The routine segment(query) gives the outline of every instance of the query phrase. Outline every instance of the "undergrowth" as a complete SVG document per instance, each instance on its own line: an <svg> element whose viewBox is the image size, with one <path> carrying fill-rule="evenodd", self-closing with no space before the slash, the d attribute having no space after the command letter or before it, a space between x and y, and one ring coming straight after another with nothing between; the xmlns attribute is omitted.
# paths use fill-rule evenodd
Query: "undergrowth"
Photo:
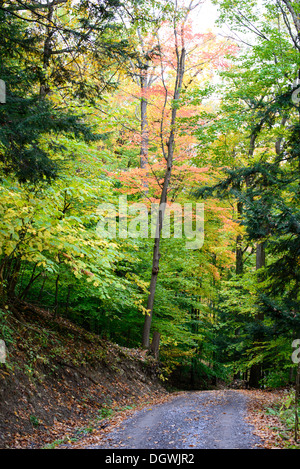
<svg viewBox="0 0 300 469"><path fill-rule="evenodd" d="M296 413L300 414L300 404L296 409L295 402L295 392L293 389L287 391L285 396L279 402L275 404L271 407L266 409L267 414L277 417L281 423L281 427L274 427L274 429L278 434L284 443L284 446L288 449L300 449L300 437L299 432L300 428L299 421L296 426Z"/></svg>

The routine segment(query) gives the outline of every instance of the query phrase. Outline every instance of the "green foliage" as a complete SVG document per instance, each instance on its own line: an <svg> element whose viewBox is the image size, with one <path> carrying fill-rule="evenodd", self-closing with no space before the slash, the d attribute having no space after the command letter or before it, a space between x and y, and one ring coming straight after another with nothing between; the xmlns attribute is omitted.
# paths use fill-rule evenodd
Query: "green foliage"
<svg viewBox="0 0 300 469"><path fill-rule="evenodd" d="M263 388L274 389L288 386L290 383L289 375L289 371L287 370L271 370L270 372L266 374L266 376L262 379L261 384Z"/></svg>
<svg viewBox="0 0 300 469"><path fill-rule="evenodd" d="M36 184L40 181L49 181L57 176L64 156L64 147L56 141L59 134L67 134L75 138L82 138L89 142L97 138L90 126L83 121L83 116L49 99L41 99L39 89L41 85L40 64L36 62L34 52L38 38L33 33L30 25L1 9L0 14L0 34L2 46L0 50L0 75L6 84L6 103L0 106L0 159L2 171L6 174L14 174L20 182L30 181Z"/></svg>
<svg viewBox="0 0 300 469"><path fill-rule="evenodd" d="M0 339L4 340L6 345L8 346L14 342L14 332L11 323L10 319L11 313L8 309L8 308L7 304L3 309L0 309Z"/></svg>
<svg viewBox="0 0 300 469"><path fill-rule="evenodd" d="M38 418L34 415L30 415L30 420L31 424L35 427L38 427L40 424L40 422Z"/></svg>
<svg viewBox="0 0 300 469"><path fill-rule="evenodd" d="M0 280L0 334L9 345L12 336L7 305L28 302L50 311L53 318L64 316L87 329L127 347L139 348L149 286L153 239L108 239L97 230L99 205L105 203L117 205L119 192L128 189L128 201L144 201L143 196L116 174L126 175L130 168L138 168L140 155L136 114L140 100L132 96L124 103L124 93L118 95L118 85L127 88L131 59L140 60L136 48L136 30L145 35L174 13L173 2L132 1L124 5L115 0L100 2L78 1L72 7L58 6L52 21L42 8L39 18L36 8L15 9L21 2L7 1L0 10L0 76L7 84L7 101L0 109ZM247 374L256 364L263 370L262 386L275 387L288 383L292 340L300 333L299 290L300 281L299 140L299 106L291 101L292 85L300 66L299 51L288 27L292 19L282 2L267 2L260 13L257 2L221 0L221 21L226 19L238 33L259 32L251 47L242 47L220 74L221 86L197 82L193 89L184 91L182 101L197 106L198 111L181 118L180 138L184 139L187 131L192 132L193 164L197 171L210 164L209 171L198 187L178 177L178 203L195 202L197 197L205 199L205 243L201 250L186 250L184 238L162 240L159 278L156 291L153 329L161 332L160 357L163 363L163 379L180 375L187 386L207 386L217 378L229 380L233 373ZM266 267L256 271L255 246L263 241L267 258ZM55 340L49 353L56 357L63 353L61 341ZM237 272L235 264L238 247L242 251L243 272ZM28 339L28 374L36 357ZM150 142L149 152L156 157L160 147L157 142ZM41 347L47 347L50 338L42 334L38 339ZM124 26L116 17L119 13L125 17Z"/></svg>
<svg viewBox="0 0 300 469"><path fill-rule="evenodd" d="M279 419L280 423L280 427L274 427L274 429L282 439L285 443L285 449L299 449L299 442L295 440L296 414L297 411L298 416L300 411L299 406L296 409L295 402L295 391L287 390L284 394L280 402L274 405L270 408L265 409L269 415L275 416ZM297 434L299 431L299 423L298 425Z"/></svg>
<svg viewBox="0 0 300 469"><path fill-rule="evenodd" d="M263 3L225 0L217 2L221 9L220 22L227 20L232 29L243 42L237 56L231 58L232 66L220 74L223 79L219 90L220 106L208 113L204 110L200 115L205 125L198 128L196 134L201 146L201 153L207 155L214 167L222 167L214 184L199 187L195 193L198 197L207 199L213 195L236 203L240 227L239 246L243 262L243 273L222 282L218 304L217 344L220 360L233 365L234 371L246 374L257 366L264 375L260 385L272 386L289 383L288 368L294 366L291 362L291 344L293 339L299 335L299 225L299 106L292 98L299 67L299 49L295 42L297 25L295 19L299 6L296 1L289 4L289 12L285 1ZM256 246L263 242L267 265L256 272L255 255Z"/></svg>

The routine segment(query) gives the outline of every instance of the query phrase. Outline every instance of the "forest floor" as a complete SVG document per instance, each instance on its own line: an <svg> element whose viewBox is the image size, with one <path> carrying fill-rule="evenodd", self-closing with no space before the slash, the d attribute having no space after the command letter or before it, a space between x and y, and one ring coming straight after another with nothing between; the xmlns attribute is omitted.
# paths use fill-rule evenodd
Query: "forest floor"
<svg viewBox="0 0 300 469"><path fill-rule="evenodd" d="M93 431L93 427L105 427L105 419L121 411L167 394L158 377L160 370L156 361L141 350L121 347L83 329L64 318L55 318L47 311L25 303L18 306L17 312L7 314L5 324L7 351L7 359L5 364L0 364L0 448L42 448L48 445L56 446L60 442L75 440Z"/></svg>
<svg viewBox="0 0 300 469"><path fill-rule="evenodd" d="M19 305L17 314L8 314L6 318L7 364L0 364L0 448L75 448L102 447L118 445L123 449L141 445L166 448L187 446L193 448L209 445L215 448L234 446L241 447L283 448L286 443L279 435L278 431L282 426L277 417L266 412L266 408L271 407L283 397L284 390L268 391L217 389L208 391L188 392L184 391L170 392L166 390L159 378L161 371L156 361L142 350L125 348L101 339L63 318L54 318L46 311L27 304ZM149 426L148 440L140 441L140 435L125 422L136 422L138 428ZM183 429L180 435L178 428L178 420ZM161 412L166 412L162 426ZM160 434L160 440L154 436Z"/></svg>

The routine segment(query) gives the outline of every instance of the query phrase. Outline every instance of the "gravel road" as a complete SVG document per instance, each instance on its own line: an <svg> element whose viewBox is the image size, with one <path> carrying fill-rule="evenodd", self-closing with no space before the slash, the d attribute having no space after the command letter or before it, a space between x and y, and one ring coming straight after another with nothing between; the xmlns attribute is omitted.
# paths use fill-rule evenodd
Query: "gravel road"
<svg viewBox="0 0 300 469"><path fill-rule="evenodd" d="M245 419L246 414L247 396L241 392L232 390L188 392L165 403L145 408L137 412L130 418L122 422L120 426L108 433L99 445L89 446L90 449L205 449L250 449L261 443L260 438L252 434L253 428Z"/></svg>

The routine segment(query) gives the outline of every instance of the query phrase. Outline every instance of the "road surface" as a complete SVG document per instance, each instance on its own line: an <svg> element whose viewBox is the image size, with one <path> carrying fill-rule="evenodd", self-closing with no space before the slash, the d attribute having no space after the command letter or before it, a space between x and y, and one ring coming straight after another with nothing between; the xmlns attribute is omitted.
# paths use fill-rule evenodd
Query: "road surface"
<svg viewBox="0 0 300 469"><path fill-rule="evenodd" d="M133 416L123 421L121 425L109 432L99 444L87 447L91 449L207 449L254 449L260 446L261 439L253 434L253 427L245 420L247 401L248 397L244 393L234 390L220 390L210 391L189 392L176 397L165 403L146 407L142 410L135 412Z"/></svg>

